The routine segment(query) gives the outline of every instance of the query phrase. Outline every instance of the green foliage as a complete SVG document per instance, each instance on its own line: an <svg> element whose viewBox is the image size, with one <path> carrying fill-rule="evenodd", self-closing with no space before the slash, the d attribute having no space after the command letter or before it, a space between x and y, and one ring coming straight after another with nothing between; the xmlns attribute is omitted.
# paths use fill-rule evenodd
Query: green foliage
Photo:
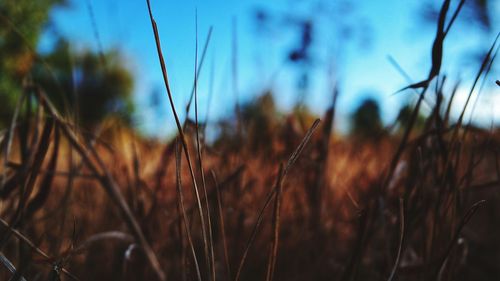
<svg viewBox="0 0 500 281"><path fill-rule="evenodd" d="M9 119L14 107L16 99L21 91L22 80L29 72L35 61L35 56L34 52L41 32L48 20L50 9L56 5L64 4L65 0L2 0L0 3L0 102L1 106L0 127L2 121Z"/></svg>
<svg viewBox="0 0 500 281"><path fill-rule="evenodd" d="M68 43L61 39L52 52L43 56L36 54L36 50L40 35L48 21L51 9L57 5L65 4L67 0L7 0L0 3L0 127L5 126L9 121L13 113L16 102L22 90L23 79L31 75L35 83L40 85L60 111L75 117L85 126L92 127L100 121L109 113L117 113L129 124L133 107L131 96L133 85L132 74L122 65L122 59L117 51L109 51L101 56L89 51L76 52L70 48Z"/></svg>
<svg viewBox="0 0 500 281"><path fill-rule="evenodd" d="M6 0L0 2L0 55L2 59L0 63L1 70L19 76L23 76L28 72L33 61L33 51L36 47L41 32L48 19L49 13L53 5L65 3L63 0L39 0L35 1L29 0Z"/></svg>
<svg viewBox="0 0 500 281"><path fill-rule="evenodd" d="M123 59L118 51L110 51L100 55L88 51L78 52L73 51L67 42L61 40L50 54L46 55L44 59L50 66L50 72L44 66L36 65L33 72L35 82L40 85L47 93L59 110L76 117L81 124L90 128L94 126L105 117L110 114L117 114L128 123L130 123L130 117L133 110L131 95L133 87L133 78L131 72L122 63Z"/></svg>

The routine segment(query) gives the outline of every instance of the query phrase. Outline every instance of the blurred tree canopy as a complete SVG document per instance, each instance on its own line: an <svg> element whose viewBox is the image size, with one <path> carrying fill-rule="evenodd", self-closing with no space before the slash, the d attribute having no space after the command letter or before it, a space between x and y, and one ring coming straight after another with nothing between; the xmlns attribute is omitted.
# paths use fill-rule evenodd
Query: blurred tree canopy
<svg viewBox="0 0 500 281"><path fill-rule="evenodd" d="M375 138L380 137L384 130L382 122L381 117L380 109L378 104L375 100L371 98L366 98L360 105L351 116L352 120L352 127L351 131L354 136L360 138Z"/></svg>
<svg viewBox="0 0 500 281"><path fill-rule="evenodd" d="M0 3L0 113L0 127L11 115L17 98L22 88L22 81L30 71L36 59L35 49L41 33L48 20L51 8L57 5L65 4L65 0L2 0Z"/></svg>
<svg viewBox="0 0 500 281"><path fill-rule="evenodd" d="M52 51L44 55L38 54L36 50L41 34L49 21L49 14L52 8L68 4L66 0L1 0L0 5L0 128L9 123L14 110L15 105L23 87L23 80L29 77L44 90L61 112L76 118L80 124L90 128L95 125L111 112L117 114L130 124L133 107L131 96L133 85L133 77L124 65L119 52L114 50L99 54L87 50L78 52L70 48L70 44L62 39L58 41Z"/></svg>
<svg viewBox="0 0 500 281"><path fill-rule="evenodd" d="M250 145L254 151L265 147L269 147L268 141L272 139L277 126L279 113L278 113L272 93L270 91L266 92L257 99L242 105L241 119L243 128L246 138L250 141Z"/></svg>
<svg viewBox="0 0 500 281"><path fill-rule="evenodd" d="M407 128L410 124L411 116L413 112L415 106L410 103L406 103L408 104L403 105L400 110L397 117L397 122L399 129L400 133L402 133L406 127ZM425 125L426 118L422 113L418 113L416 121L414 125L414 129L418 130L422 130L423 129Z"/></svg>
<svg viewBox="0 0 500 281"><path fill-rule="evenodd" d="M94 126L105 117L110 114L117 115L127 123L131 124L131 116L134 108L131 97L133 86L133 76L122 63L123 59L118 51L112 50L100 55L89 51L77 52L71 49L68 42L60 40L52 52L42 57L51 68L48 72L43 65L35 65L33 75L35 82L43 88L59 110L73 115L83 125L90 128Z"/></svg>

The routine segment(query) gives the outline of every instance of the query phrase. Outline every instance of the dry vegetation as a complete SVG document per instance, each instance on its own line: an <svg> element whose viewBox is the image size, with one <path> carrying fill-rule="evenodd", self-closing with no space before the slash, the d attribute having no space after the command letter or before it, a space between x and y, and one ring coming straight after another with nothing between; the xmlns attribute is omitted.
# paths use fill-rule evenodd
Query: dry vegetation
<svg viewBox="0 0 500 281"><path fill-rule="evenodd" d="M449 2L444 0L432 53L432 67L427 80L409 87L420 94L408 126L400 134L383 136L376 141L333 137L334 102L321 121L312 122L304 130L294 116L276 123L270 136L263 140L258 132L250 134L244 130L213 145L204 143L198 132L178 122L179 136L167 144L141 139L125 128L113 127L95 135L78 128L57 113L39 87L27 84L10 128L1 134L0 245L0 280L245 280L497 280L500 276L500 254L498 218L500 168L497 157L500 133L476 128L465 122L463 114L456 122L449 121L449 109L454 93L442 93L445 81L440 74L444 40L460 7L449 16L452 20L445 23ZM413 128L421 103L430 95L433 99L433 109L421 131ZM494 42L476 78L476 82L484 79L499 47ZM169 96L168 79L164 68L165 80ZM154 30L157 37L156 25L151 15ZM266 145L254 146L255 141Z"/></svg>

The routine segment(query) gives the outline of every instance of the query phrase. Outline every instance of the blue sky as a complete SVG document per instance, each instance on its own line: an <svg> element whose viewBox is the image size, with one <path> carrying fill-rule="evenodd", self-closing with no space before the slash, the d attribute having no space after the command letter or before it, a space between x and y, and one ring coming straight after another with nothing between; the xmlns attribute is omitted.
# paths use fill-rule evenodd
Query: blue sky
<svg viewBox="0 0 500 281"><path fill-rule="evenodd" d="M327 7L310 3L319 1L261 0L229 1L220 0L202 1L177 1L151 0L159 29L175 102L179 112L185 106L193 84L195 37L195 10L198 14L199 47L200 53L210 25L214 28L213 35L199 83L199 98L201 118L205 116L212 68L214 75L213 83L214 95L210 105L210 119L214 120L231 114L235 103L235 96L231 89L232 22L236 18L238 45L238 98L240 102L254 98L268 86L272 86L278 106L283 110L289 110L299 98L296 90L297 68L286 62L286 54L297 40L298 36L293 26L284 25L284 18L314 16L318 23L315 32L313 52L315 56L311 70L311 84L305 100L310 109L320 115L330 103L332 76L340 88L338 128L345 131L348 127L347 118L364 97L373 97L380 102L384 121L389 122L395 118L401 103L412 98L412 93L391 94L408 83L387 60L388 55L394 56L414 80L424 79L430 66L430 51L436 26L418 19L419 0L398 1L394 0L361 0L351 7L340 4ZM40 50L49 49L55 35L61 35L71 40L76 48L98 49L88 5L91 4L101 45L105 49L119 48L124 55L127 65L137 78L133 96L137 104L137 125L146 133L157 136L166 136L173 132L174 124L164 88L145 0L71 0L69 7L55 9L52 13L52 22L40 45ZM469 63L462 56L465 51L477 51L478 46L488 48L495 36L478 33L465 20L454 27L445 44L444 72L449 74L453 80L458 77L466 79L456 104L464 101L469 78L477 71L478 65ZM500 121L500 101L496 88L489 88L483 96L477 115L483 122ZM259 7L275 15L282 15L272 22L280 25L265 32L257 29L252 14ZM151 94L156 91L160 96L157 109L151 107ZM500 13L500 3L494 2L492 15ZM351 39L339 40L338 36L344 29ZM497 20L492 23L494 33L498 32L499 25ZM340 26L351 26L341 30Z"/></svg>

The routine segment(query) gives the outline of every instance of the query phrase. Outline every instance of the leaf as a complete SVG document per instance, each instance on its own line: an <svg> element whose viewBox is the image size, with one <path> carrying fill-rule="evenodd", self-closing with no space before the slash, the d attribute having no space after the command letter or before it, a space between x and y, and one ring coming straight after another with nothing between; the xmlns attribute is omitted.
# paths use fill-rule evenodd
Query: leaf
<svg viewBox="0 0 500 281"><path fill-rule="evenodd" d="M429 80L425 80L418 82L407 86L395 92L398 93L402 92L408 89L415 89L424 88L428 86L429 82Z"/></svg>

